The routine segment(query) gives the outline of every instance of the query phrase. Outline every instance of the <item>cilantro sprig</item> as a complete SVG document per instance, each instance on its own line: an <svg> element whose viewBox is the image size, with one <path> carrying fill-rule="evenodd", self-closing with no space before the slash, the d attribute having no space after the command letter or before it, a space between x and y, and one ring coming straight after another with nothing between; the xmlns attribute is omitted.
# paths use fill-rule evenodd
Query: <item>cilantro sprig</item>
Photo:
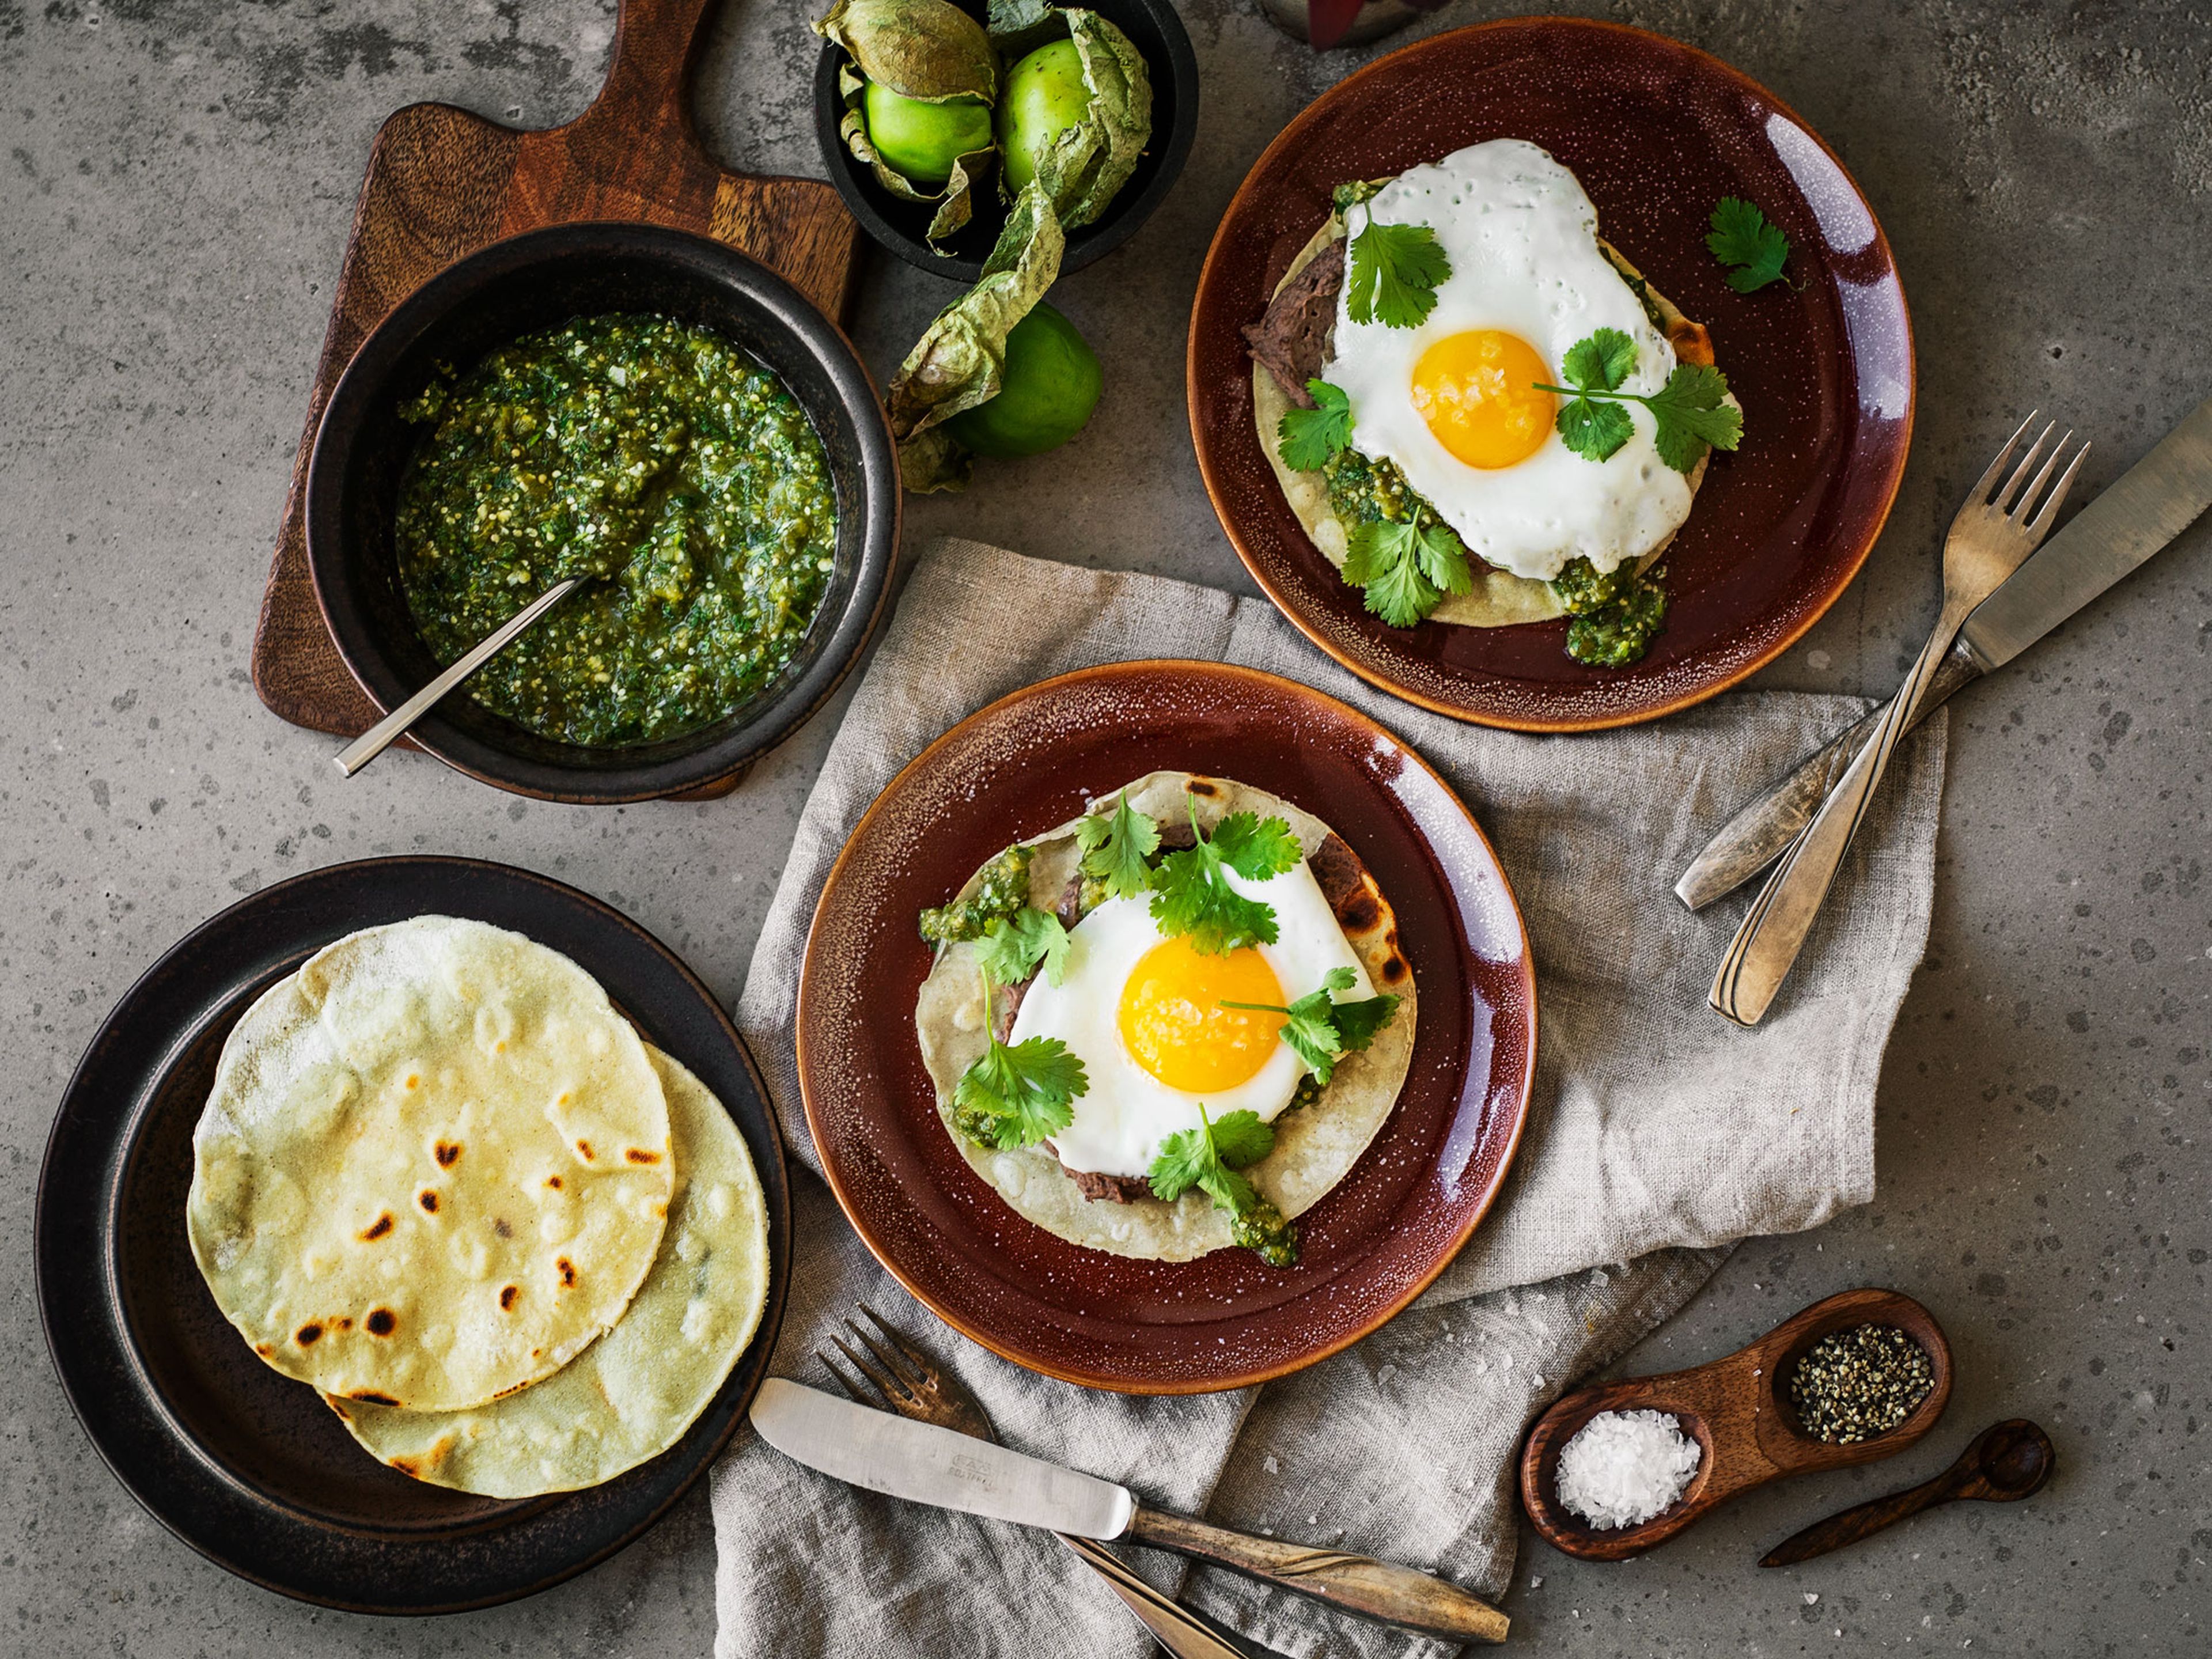
<svg viewBox="0 0 2212 1659"><path fill-rule="evenodd" d="M1135 897L1147 890L1151 876L1150 860L1159 847L1160 836L1158 823L1149 816L1131 807L1125 790L1110 814L1095 813L1080 819L1077 827L1081 874L1100 884L1109 897Z"/></svg>
<svg viewBox="0 0 2212 1659"><path fill-rule="evenodd" d="M1149 1180L1155 1196L1171 1202L1195 1186L1230 1215L1232 1243L1252 1249L1272 1266L1288 1267L1298 1260L1297 1227L1240 1172L1267 1156L1274 1145L1274 1128L1248 1109L1230 1112L1216 1122L1200 1106L1200 1127L1167 1137L1150 1170Z"/></svg>
<svg viewBox="0 0 2212 1659"><path fill-rule="evenodd" d="M1646 395L1620 390L1637 361L1634 342L1622 331L1601 327L1569 349L1561 365L1568 386L1539 384L1537 388L1571 398L1558 413L1556 427L1567 447L1590 460L1604 462L1626 443L1635 429L1625 404L1642 404L1657 417L1654 442L1662 460L1673 469L1687 475L1711 448L1735 451L1742 432L1741 410L1724 402L1728 388L1725 374L1711 365L1679 363L1660 391Z"/></svg>
<svg viewBox="0 0 2212 1659"><path fill-rule="evenodd" d="M1244 1214L1260 1200L1250 1180L1238 1172L1267 1156L1274 1146L1275 1129L1249 1109L1231 1111L1218 1121L1211 1120L1200 1104L1200 1127L1167 1136L1150 1170L1149 1181L1155 1196L1171 1203L1194 1185L1234 1216Z"/></svg>
<svg viewBox="0 0 2212 1659"><path fill-rule="evenodd" d="M1253 881L1263 881L1293 868L1303 856L1297 842L1284 819L1238 811L1222 817L1210 838L1198 827L1194 793L1186 793L1194 845L1164 855L1150 873L1151 915L1167 936L1186 936L1198 952L1215 956L1247 945L1275 943L1279 933L1273 907L1237 893L1226 878L1230 871Z"/></svg>
<svg viewBox="0 0 2212 1659"><path fill-rule="evenodd" d="M1279 1034L1304 1064L1318 1085L1325 1086L1331 1081L1334 1066L1346 1054L1366 1049L1394 1016L1400 1000L1389 993L1362 1000L1336 1002L1334 994L1352 988L1358 976L1350 967L1340 966L1328 971L1321 988L1285 1006L1223 1001L1224 1007L1281 1013L1287 1017Z"/></svg>
<svg viewBox="0 0 2212 1659"><path fill-rule="evenodd" d="M1318 471L1350 445L1353 420L1347 394L1330 383L1315 378L1307 381L1306 389L1316 404L1311 410L1293 406L1286 410L1278 424L1278 453L1285 465L1295 471Z"/></svg>
<svg viewBox="0 0 2212 1659"><path fill-rule="evenodd" d="M1720 264L1729 268L1725 279L1736 292L1747 295L1781 278L1790 250L1789 238L1779 228L1771 223L1758 206L1741 198L1723 198L1711 213L1706 245Z"/></svg>
<svg viewBox="0 0 2212 1659"><path fill-rule="evenodd" d="M1385 224L1370 218L1352 243L1346 303L1352 321L1364 325L1378 320L1394 329L1413 328L1425 320L1436 304L1436 289L1452 274L1449 261L1429 226L1416 224Z"/></svg>
<svg viewBox="0 0 2212 1659"><path fill-rule="evenodd" d="M959 1079L954 1093L954 1121L972 1139L1008 1151L1031 1145L1066 1128L1073 1121L1073 1101L1087 1091L1087 1075L1081 1060L1056 1038L1033 1037L1012 1045L997 1038L992 1005L993 976L987 970L983 976L987 1050Z"/></svg>
<svg viewBox="0 0 2212 1659"><path fill-rule="evenodd" d="M1364 520L1350 531L1342 574L1346 581L1363 589L1365 607L1392 627L1410 628L1428 617L1445 594L1465 595L1473 590L1473 571L1463 544L1455 532L1442 524L1422 525L1385 520Z"/></svg>

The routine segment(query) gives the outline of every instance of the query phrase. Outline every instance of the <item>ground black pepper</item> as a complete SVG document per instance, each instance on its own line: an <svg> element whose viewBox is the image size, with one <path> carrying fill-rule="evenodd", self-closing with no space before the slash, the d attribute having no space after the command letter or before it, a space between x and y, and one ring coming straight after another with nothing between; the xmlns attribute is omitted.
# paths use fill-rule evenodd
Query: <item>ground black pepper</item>
<svg viewBox="0 0 2212 1659"><path fill-rule="evenodd" d="M1932 1366L1926 1352L1905 1331L1893 1326L1867 1324L1834 1333L1815 1344L1797 1363L1787 1381L1787 1396L1805 1433L1828 1443L1856 1443L1888 1431L1905 1421L1934 1386Z"/></svg>

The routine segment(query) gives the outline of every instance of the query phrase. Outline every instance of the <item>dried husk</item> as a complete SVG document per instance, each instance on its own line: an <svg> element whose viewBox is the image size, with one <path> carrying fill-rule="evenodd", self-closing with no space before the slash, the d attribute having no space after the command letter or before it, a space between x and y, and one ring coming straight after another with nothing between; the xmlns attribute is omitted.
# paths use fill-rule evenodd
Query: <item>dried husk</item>
<svg viewBox="0 0 2212 1659"><path fill-rule="evenodd" d="M1152 96L1148 69L1142 56L1122 31L1093 10L1053 7L1040 0L992 0L990 39L1010 65L1028 52L1061 37L1073 41L1091 100L1084 118L1060 132L1038 161L1037 178L1045 186L1064 228L1073 229L1094 222L1128 180L1151 135Z"/></svg>
<svg viewBox="0 0 2212 1659"><path fill-rule="evenodd" d="M1040 179L1022 191L975 286L939 315L908 355L890 385L888 404L905 488L918 494L963 489L972 471L973 456L941 428L943 422L995 396L1001 388L1006 337L1056 280L1064 249L1064 234Z"/></svg>
<svg viewBox="0 0 2212 1659"><path fill-rule="evenodd" d="M972 217L972 191L988 169L995 150L988 145L959 156L944 188L927 191L886 165L869 139L861 100L869 81L920 102L943 102L969 96L991 105L997 94L997 61L991 40L979 24L948 0L836 0L829 14L813 25L816 32L845 50L849 61L840 68L839 91L845 109L839 131L851 154L870 167L879 185L900 199L938 204L926 236L933 245L959 231Z"/></svg>

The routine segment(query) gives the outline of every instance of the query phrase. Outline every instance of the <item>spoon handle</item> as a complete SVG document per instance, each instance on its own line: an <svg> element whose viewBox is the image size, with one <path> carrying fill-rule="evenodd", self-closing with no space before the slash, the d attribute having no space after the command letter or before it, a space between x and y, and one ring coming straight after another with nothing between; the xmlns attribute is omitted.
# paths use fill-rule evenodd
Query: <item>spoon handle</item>
<svg viewBox="0 0 2212 1659"><path fill-rule="evenodd" d="M555 585L429 682L336 757L333 763L342 775L349 778L365 767L447 693L512 641L579 584L580 578L569 578Z"/></svg>
<svg viewBox="0 0 2212 1659"><path fill-rule="evenodd" d="M1776 1567L1793 1565L1852 1544L1910 1516L1958 1496L1958 1470L1954 1468L1914 1488L1867 1502L1814 1523L1778 1545L1759 1561L1760 1567Z"/></svg>

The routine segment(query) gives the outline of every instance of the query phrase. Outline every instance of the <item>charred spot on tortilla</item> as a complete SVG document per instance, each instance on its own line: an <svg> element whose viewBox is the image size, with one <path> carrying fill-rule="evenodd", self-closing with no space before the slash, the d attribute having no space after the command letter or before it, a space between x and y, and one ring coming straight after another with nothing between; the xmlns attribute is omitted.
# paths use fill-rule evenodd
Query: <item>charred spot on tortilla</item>
<svg viewBox="0 0 2212 1659"><path fill-rule="evenodd" d="M459 1143L440 1140L434 1148L434 1155L440 1166L450 1168L460 1157L463 1148Z"/></svg>
<svg viewBox="0 0 2212 1659"><path fill-rule="evenodd" d="M438 1208L438 1198L434 1190L426 1188L419 1193L417 1200L420 1207L427 1212L434 1213Z"/></svg>
<svg viewBox="0 0 2212 1659"><path fill-rule="evenodd" d="M310 1322L301 1327L295 1334L295 1340L301 1346L310 1346L320 1339L324 1333L323 1327L319 1323Z"/></svg>
<svg viewBox="0 0 2212 1659"><path fill-rule="evenodd" d="M578 1276L575 1267L568 1258L563 1256L556 1259L556 1271L562 1288L572 1287L577 1283Z"/></svg>
<svg viewBox="0 0 2212 1659"><path fill-rule="evenodd" d="M661 1160L661 1154L645 1149L632 1147L625 1150L625 1159L633 1164L644 1165L658 1164Z"/></svg>
<svg viewBox="0 0 2212 1659"><path fill-rule="evenodd" d="M359 1390L346 1397L362 1403L391 1407L398 1407L400 1403L397 1399L380 1392L370 1390Z"/></svg>
<svg viewBox="0 0 2212 1659"><path fill-rule="evenodd" d="M574 1144L577 1151L583 1159L588 1162L593 1158L593 1152L590 1143L585 1139L579 1139Z"/></svg>
<svg viewBox="0 0 2212 1659"><path fill-rule="evenodd" d="M389 1212L385 1212L368 1228L360 1233L359 1237L364 1242L372 1242L383 1237L391 1231L394 1224L393 1218Z"/></svg>
<svg viewBox="0 0 2212 1659"><path fill-rule="evenodd" d="M510 1284L502 1287L499 1294L499 1304L502 1310L511 1310L519 1294L519 1285Z"/></svg>
<svg viewBox="0 0 2212 1659"><path fill-rule="evenodd" d="M380 1337L388 1337L396 1330L398 1324L397 1316L391 1310L380 1307L370 1311L364 1321L365 1328L371 1334Z"/></svg>

